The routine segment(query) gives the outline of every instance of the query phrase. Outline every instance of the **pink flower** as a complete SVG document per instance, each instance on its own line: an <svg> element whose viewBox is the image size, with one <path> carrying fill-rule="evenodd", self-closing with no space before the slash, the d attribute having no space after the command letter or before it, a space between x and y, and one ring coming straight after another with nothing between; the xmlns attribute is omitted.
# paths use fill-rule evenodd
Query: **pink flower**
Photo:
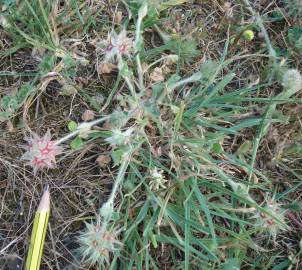
<svg viewBox="0 0 302 270"><path fill-rule="evenodd" d="M46 134L41 139L37 134L33 134L31 138L26 138L28 145L23 147L27 150L21 158L21 159L30 161L27 163L34 168L34 175L39 169L48 168L53 168L56 163L56 158L55 160L56 155L61 154L63 150L63 148L59 146L55 145L55 141L52 141L49 129Z"/></svg>
<svg viewBox="0 0 302 270"><path fill-rule="evenodd" d="M128 37L125 29L118 34L114 31L111 32L108 36L107 40L105 40L101 42L101 46L103 47L104 61L107 62L114 60L117 58L118 59L125 55L125 56L130 57L130 53L132 52L133 48L133 39Z"/></svg>

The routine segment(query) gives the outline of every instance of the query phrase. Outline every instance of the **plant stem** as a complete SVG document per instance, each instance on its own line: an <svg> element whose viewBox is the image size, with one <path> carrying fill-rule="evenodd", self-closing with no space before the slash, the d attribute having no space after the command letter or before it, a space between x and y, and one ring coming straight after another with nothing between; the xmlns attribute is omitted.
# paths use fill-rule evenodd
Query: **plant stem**
<svg viewBox="0 0 302 270"><path fill-rule="evenodd" d="M143 91L145 87L144 88L144 83L143 76L144 76L140 58L140 52L139 54L140 49L140 45L142 42L141 27L144 16L139 14L136 26L135 46L137 52L136 56L136 60L138 76L140 90Z"/></svg>
<svg viewBox="0 0 302 270"><path fill-rule="evenodd" d="M254 11L249 1L250 0L243 0L247 8L256 19L256 22L257 24L260 28L265 40L266 44L267 45L270 57L272 59L274 67L274 71L277 68L278 64L277 60L277 56L276 52L273 47L271 43L270 39L265 27L264 26L263 21L259 14Z"/></svg>
<svg viewBox="0 0 302 270"><path fill-rule="evenodd" d="M109 117L110 116L106 116L101 118L100 118L90 122L84 122L78 125L78 128L76 130L60 139L55 142L55 145L58 145L68 140L73 137L78 135L83 129L88 130L92 128L92 126L93 126L102 122L108 119Z"/></svg>
<svg viewBox="0 0 302 270"><path fill-rule="evenodd" d="M125 173L129 164L129 160L128 156L125 158L124 158L120 167L117 177L115 181L109 198L107 202L113 205L116 194L120 185L124 178Z"/></svg>
<svg viewBox="0 0 302 270"><path fill-rule="evenodd" d="M251 162L251 166L249 172L248 181L250 182L252 178L253 172L253 168L255 164L256 157L260 143L261 139L265 134L267 130L270 123L270 117L275 109L276 105L277 104L273 102L273 99L271 99L271 103L269 104L260 127L259 127L254 143ZM272 75L276 74L275 73L275 72L279 65L277 60L277 56L276 52L272 46L269 36L263 24L263 21L259 14L254 11L249 1L250 0L243 0L247 8L256 19L256 22L260 28L265 40L269 53L270 58L273 62L273 68ZM270 80L271 78L274 76L271 76Z"/></svg>
<svg viewBox="0 0 302 270"><path fill-rule="evenodd" d="M173 55L168 55L164 56L154 62L149 65L148 66L145 70L146 71L150 69L150 68L154 66L158 63L166 59L171 59L171 57L175 56ZM176 57L178 57L177 54Z"/></svg>
<svg viewBox="0 0 302 270"><path fill-rule="evenodd" d="M129 153L124 157L120 167L119 170L117 177L115 181L109 197L106 203L102 205L104 206L100 209L101 215L103 215L103 221L105 225L104 226L110 221L114 212L114 201L117 194L119 188L124 179L125 174L129 164L131 153Z"/></svg>

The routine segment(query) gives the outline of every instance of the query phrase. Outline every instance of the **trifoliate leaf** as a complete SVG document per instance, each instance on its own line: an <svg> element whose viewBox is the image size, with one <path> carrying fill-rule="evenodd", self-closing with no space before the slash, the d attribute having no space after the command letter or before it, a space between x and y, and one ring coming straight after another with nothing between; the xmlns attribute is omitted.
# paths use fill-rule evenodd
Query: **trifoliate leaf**
<svg viewBox="0 0 302 270"><path fill-rule="evenodd" d="M80 137L76 137L75 139L71 141L70 145L73 150L76 150L80 149L83 145L84 144L81 138Z"/></svg>
<svg viewBox="0 0 302 270"><path fill-rule="evenodd" d="M75 121L71 121L68 123L68 127L69 131L73 132L74 131L76 130L78 126L76 122Z"/></svg>

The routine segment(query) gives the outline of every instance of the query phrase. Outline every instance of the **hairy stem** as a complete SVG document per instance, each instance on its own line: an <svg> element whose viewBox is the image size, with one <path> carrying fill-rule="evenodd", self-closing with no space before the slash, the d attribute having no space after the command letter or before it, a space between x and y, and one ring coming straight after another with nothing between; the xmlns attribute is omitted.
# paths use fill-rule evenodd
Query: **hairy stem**
<svg viewBox="0 0 302 270"><path fill-rule="evenodd" d="M145 87L144 86L144 81L143 77L144 75L140 58L140 52L139 54L140 48L140 46L142 42L141 28L142 26L143 18L146 16L147 12L147 5L145 4L140 8L139 13L139 14L136 26L135 46L137 52L136 57L137 70L139 83L140 90L143 91Z"/></svg>
<svg viewBox="0 0 302 270"><path fill-rule="evenodd" d="M84 122L78 125L78 128L76 130L60 139L55 142L55 145L58 145L76 136L84 130L82 129L88 130L92 128L92 126L93 126L102 122L103 122L109 118L109 116L105 116L105 117L100 118L90 122Z"/></svg>

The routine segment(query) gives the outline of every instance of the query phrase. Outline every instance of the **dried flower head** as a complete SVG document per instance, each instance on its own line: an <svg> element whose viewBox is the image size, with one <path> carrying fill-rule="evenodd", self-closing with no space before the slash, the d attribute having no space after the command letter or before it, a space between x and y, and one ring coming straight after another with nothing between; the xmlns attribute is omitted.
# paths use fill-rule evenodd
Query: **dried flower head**
<svg viewBox="0 0 302 270"><path fill-rule="evenodd" d="M265 200L265 204L262 208L266 211L258 211L252 218L256 218L255 227L258 229L262 232L266 232L273 237L274 242L275 241L277 235L280 230L287 230L288 228L285 222L285 214L286 210L282 209L281 204L279 204L272 198Z"/></svg>
<svg viewBox="0 0 302 270"><path fill-rule="evenodd" d="M163 174L163 170L158 170L158 168L154 168L150 170L151 179L150 184L150 188L155 191L160 189L161 188L165 189L166 188L165 184L167 181L164 176Z"/></svg>
<svg viewBox="0 0 302 270"><path fill-rule="evenodd" d="M122 243L116 239L119 232L114 229L107 230L106 225L101 223L100 216L95 223L86 223L86 229L82 232L78 239L80 246L77 251L82 258L83 262L90 266L88 267L97 265L100 269L104 269L106 264L108 265L110 262L110 257L111 253L114 253L119 251L122 245Z"/></svg>
<svg viewBox="0 0 302 270"><path fill-rule="evenodd" d="M130 57L133 50L133 39L127 37L127 33L125 29L124 29L118 34L114 31L111 32L108 36L107 40L102 41L100 44L104 57L104 62L116 62L114 61L121 59L123 55L124 56Z"/></svg>
<svg viewBox="0 0 302 270"><path fill-rule="evenodd" d="M34 168L34 175L39 169L48 168L53 168L56 163L56 156L62 153L63 148L55 144L55 141L52 141L49 129L43 137L39 137L35 132L31 137L25 139L29 143L24 148L27 150L21 158L21 159L30 161L27 163Z"/></svg>
<svg viewBox="0 0 302 270"><path fill-rule="evenodd" d="M294 93L302 89L302 77L299 71L295 69L290 69L286 71L283 76L282 83L283 87L287 90L289 90L293 93Z"/></svg>

